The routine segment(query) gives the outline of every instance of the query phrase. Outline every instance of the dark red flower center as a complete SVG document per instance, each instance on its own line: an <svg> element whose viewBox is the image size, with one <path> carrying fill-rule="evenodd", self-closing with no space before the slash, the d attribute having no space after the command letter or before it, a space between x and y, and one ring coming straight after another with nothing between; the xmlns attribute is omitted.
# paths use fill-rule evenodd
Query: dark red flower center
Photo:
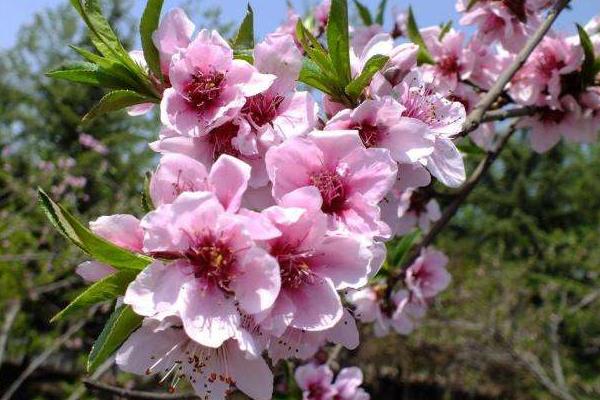
<svg viewBox="0 0 600 400"><path fill-rule="evenodd" d="M539 111L539 120L544 123L549 124L558 124L562 122L565 117L567 113L561 110L557 110L546 107Z"/></svg>
<svg viewBox="0 0 600 400"><path fill-rule="evenodd" d="M440 71L445 75L454 75L458 73L460 68L457 56L453 55L447 55L438 61L437 66Z"/></svg>
<svg viewBox="0 0 600 400"><path fill-rule="evenodd" d="M229 121L215 128L208 133L208 140L213 150L213 160L217 160L220 155L225 154L237 157L240 155L239 150L234 146L232 141L237 135L239 130L239 126L233 122Z"/></svg>
<svg viewBox="0 0 600 400"><path fill-rule="evenodd" d="M242 110L242 114L246 115L255 125L260 127L272 122L278 115L279 108L284 100L284 97L278 95L273 97L271 96L267 96L261 93L247 99L245 104Z"/></svg>
<svg viewBox="0 0 600 400"><path fill-rule="evenodd" d="M325 169L310 176L310 184L316 187L319 191L323 200L322 211L326 213L336 213L344 210L346 201L346 190L341 176L337 172Z"/></svg>
<svg viewBox="0 0 600 400"><path fill-rule="evenodd" d="M426 206L430 198L428 194L421 190L417 190L412 193L410 200L410 205L408 211L413 212L418 215L426 211Z"/></svg>
<svg viewBox="0 0 600 400"><path fill-rule="evenodd" d="M537 59L536 70L544 77L548 79L552 77L553 72L557 71L567 66L563 60L559 60L553 52L548 50L543 50L541 55Z"/></svg>
<svg viewBox="0 0 600 400"><path fill-rule="evenodd" d="M215 101L221 94L225 80L225 74L221 72L215 71L206 72L198 71L193 74L191 80L186 85L184 89L188 100L193 107L199 110L203 109Z"/></svg>
<svg viewBox="0 0 600 400"><path fill-rule="evenodd" d="M184 254L187 259L194 268L194 274L196 278L207 280L215 284L225 291L230 291L229 285L233 276L233 270L236 259L235 255L227 245L220 240L209 235L194 243Z"/></svg>
<svg viewBox="0 0 600 400"><path fill-rule="evenodd" d="M380 139L381 133L379 129L376 126L368 124L359 125L354 127L353 129L357 129L360 137L364 145L368 148L375 147L378 143Z"/></svg>

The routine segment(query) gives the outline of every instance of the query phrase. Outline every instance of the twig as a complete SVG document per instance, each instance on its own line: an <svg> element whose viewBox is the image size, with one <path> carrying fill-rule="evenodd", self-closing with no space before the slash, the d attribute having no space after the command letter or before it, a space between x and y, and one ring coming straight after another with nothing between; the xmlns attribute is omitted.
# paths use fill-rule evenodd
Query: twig
<svg viewBox="0 0 600 400"><path fill-rule="evenodd" d="M0 365L2 365L4 359L4 355L9 334L17 315L21 308L21 301L18 299L13 299L7 303L9 303L8 309L5 314L5 317L1 332L0 333Z"/></svg>
<svg viewBox="0 0 600 400"><path fill-rule="evenodd" d="M0 400L9 400L15 393L24 381L39 367L56 351L74 335L83 328L87 321L87 319L83 319L70 326L68 330L63 335L58 338L42 353L35 358L21 374L12 384L4 394Z"/></svg>
<svg viewBox="0 0 600 400"><path fill-rule="evenodd" d="M330 366L334 363L341 352L343 347L341 344L336 344L332 349L328 357L326 364Z"/></svg>
<svg viewBox="0 0 600 400"><path fill-rule="evenodd" d="M465 183L461 186L453 200L444 210L440 219L432 226L430 230L414 248L404 264L401 268L396 269L392 275L388 279L388 291L390 292L403 275L404 269L411 264L418 256L423 248L428 246L435 238L446 226L456 213L459 208L476 186L497 158L517 129L518 119L510 127L493 151L489 151L484 159L479 164L475 170Z"/></svg>
<svg viewBox="0 0 600 400"><path fill-rule="evenodd" d="M482 119L481 123L487 122L502 121L508 119L535 115L539 110L537 107L525 106L527 107L523 107L507 109L494 110L486 112Z"/></svg>
<svg viewBox="0 0 600 400"><path fill-rule="evenodd" d="M115 361L115 357L114 355L108 359L101 364L91 376L91 379L96 380L100 379L104 373L108 371L113 365ZM86 389L85 385L81 384L74 390L67 400L76 400L80 399L83 394L85 393Z"/></svg>
<svg viewBox="0 0 600 400"><path fill-rule="evenodd" d="M555 314L551 316L550 327L551 358L553 371L555 378L557 386L563 391L568 393L568 389L566 385L565 378L560 357L559 348L560 350L560 342L558 332L559 326L562 321L562 317Z"/></svg>
<svg viewBox="0 0 600 400"><path fill-rule="evenodd" d="M568 4L571 0L559 0L549 12L545 20L517 55L512 64L501 74L496 82L474 108L468 116L462 131L456 137L464 136L476 129L483 121L485 114L496 100L502 93L506 86L527 60L531 54L542 40L553 24L561 12Z"/></svg>
<svg viewBox="0 0 600 400"><path fill-rule="evenodd" d="M131 390L110 385L89 379L84 379L83 382L88 389L92 391L111 394L119 398L147 400L162 400L199 399L195 394L188 393L178 394L168 394Z"/></svg>

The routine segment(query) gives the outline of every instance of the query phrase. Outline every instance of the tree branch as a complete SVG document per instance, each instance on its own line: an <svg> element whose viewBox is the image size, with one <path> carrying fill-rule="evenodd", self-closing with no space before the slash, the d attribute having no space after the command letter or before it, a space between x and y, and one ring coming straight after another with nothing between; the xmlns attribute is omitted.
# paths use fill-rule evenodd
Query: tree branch
<svg viewBox="0 0 600 400"><path fill-rule="evenodd" d="M18 313L21 308L21 301L18 299L14 299L8 302L8 309L5 314L4 322L2 328L0 332L0 367L2 364L4 359L4 355L9 334Z"/></svg>
<svg viewBox="0 0 600 400"><path fill-rule="evenodd" d="M554 7L549 12L545 20L517 55L512 64L501 74L496 82L488 92L481 99L468 116L462 131L456 137L465 136L476 129L484 120L484 115L496 100L502 93L506 86L526 61L544 37L564 8L569 4L570 0L558 0Z"/></svg>
<svg viewBox="0 0 600 400"><path fill-rule="evenodd" d="M508 119L520 117L531 116L535 115L539 110L537 107L525 106L527 107L523 107L506 109L495 110L486 112L482 119L481 123L498 121L502 121Z"/></svg>
<svg viewBox="0 0 600 400"><path fill-rule="evenodd" d="M89 379L84 379L83 382L88 389L89 390L94 392L111 394L120 398L139 400L175 400L198 399L198 397L194 394L189 393L175 394L167 394L150 392L131 390L110 385Z"/></svg>

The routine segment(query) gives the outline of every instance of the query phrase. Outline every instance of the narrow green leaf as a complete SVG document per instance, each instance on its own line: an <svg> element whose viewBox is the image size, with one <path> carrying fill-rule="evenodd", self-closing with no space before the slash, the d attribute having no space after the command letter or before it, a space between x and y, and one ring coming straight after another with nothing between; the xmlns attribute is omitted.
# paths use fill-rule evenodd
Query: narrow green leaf
<svg viewBox="0 0 600 400"><path fill-rule="evenodd" d="M322 72L326 74L333 72L334 70L331 60L327 52L318 41L306 28L301 21L298 21L296 28L296 35L299 41L306 53L309 59L319 66Z"/></svg>
<svg viewBox="0 0 600 400"><path fill-rule="evenodd" d="M451 29L454 21L450 20L447 23L442 25L441 28L438 38L441 41L445 36Z"/></svg>
<svg viewBox="0 0 600 400"><path fill-rule="evenodd" d="M138 104L153 102L154 99L143 96L131 90L116 90L106 94L83 118L82 121L86 122L109 112L120 110L127 107Z"/></svg>
<svg viewBox="0 0 600 400"><path fill-rule="evenodd" d="M362 92L370 83L374 75L389 61L389 57L381 55L373 55L366 63L360 75L347 85L345 89L346 93L354 100L358 99L362 93Z"/></svg>
<svg viewBox="0 0 600 400"><path fill-rule="evenodd" d="M150 183L152 175L151 172L146 172L144 180L144 184L142 194L142 207L146 213L147 213L155 209L150 193Z"/></svg>
<svg viewBox="0 0 600 400"><path fill-rule="evenodd" d="M377 10L375 22L380 25L383 26L384 22L384 18L385 12L387 5L387 0L381 0L377 8Z"/></svg>
<svg viewBox="0 0 600 400"><path fill-rule="evenodd" d="M112 300L124 294L130 282L134 280L139 271L123 270L115 273L91 285L78 296L66 307L52 318L51 323L71 315L75 312L101 302Z"/></svg>
<svg viewBox="0 0 600 400"><path fill-rule="evenodd" d="M255 44L254 35L254 28L253 11L250 5L248 3L246 14L232 42L232 47L235 49L253 49Z"/></svg>
<svg viewBox="0 0 600 400"><path fill-rule="evenodd" d="M126 269L139 271L152 262L152 258L132 252L126 249L119 247L104 239L96 235L87 228L83 226L80 222L61 206L50 199L50 198L42 189L38 189L40 203L49 220L66 238L79 247L90 256L99 262L110 265L120 270Z"/></svg>
<svg viewBox="0 0 600 400"><path fill-rule="evenodd" d="M60 67L45 74L54 79L59 79L95 86L106 88L125 89L129 88L129 84L118 77L111 75L94 63L86 62L73 62Z"/></svg>
<svg viewBox="0 0 600 400"><path fill-rule="evenodd" d="M82 18L90 31L90 38L100 53L107 57L113 57L119 60L119 55L127 54L108 22L102 14L101 8L97 0L71 0L71 4L75 8Z"/></svg>
<svg viewBox="0 0 600 400"><path fill-rule="evenodd" d="M339 80L344 88L351 80L351 71L349 47L349 34L348 9L347 0L332 0L327 27L327 43L330 57L335 71L337 71Z"/></svg>
<svg viewBox="0 0 600 400"><path fill-rule="evenodd" d="M584 52L584 60L582 66L581 75L582 73L583 86L586 87L593 84L596 75L595 70L595 60L594 47L592 42L588 34L582 26L576 23L581 45Z"/></svg>
<svg viewBox="0 0 600 400"><path fill-rule="evenodd" d="M143 317L134 313L130 306L121 306L113 312L93 346L88 358L87 367L88 372L92 372L115 352L123 343L142 323Z"/></svg>
<svg viewBox="0 0 600 400"><path fill-rule="evenodd" d="M336 91L332 88L331 83L324 75L319 68L311 59L305 58L303 61L303 66L298 77L298 81L310 86L330 96L335 96Z"/></svg>
<svg viewBox="0 0 600 400"><path fill-rule="evenodd" d="M394 267L401 266L405 260L408 255L410 250L415 242L420 238L421 234L420 230L416 229L404 236L402 238L389 252L389 264Z"/></svg>
<svg viewBox="0 0 600 400"><path fill-rule="evenodd" d="M154 75L162 80L162 74L160 66L160 60L159 53L152 39L152 35L158 27L162 8L163 6L163 0L148 0L140 23L140 31L141 41L144 57L150 70Z"/></svg>
<svg viewBox="0 0 600 400"><path fill-rule="evenodd" d="M417 24L411 7L409 7L408 13L407 28L408 32L407 33L408 37L411 41L419 46L419 52L417 58L419 64L434 64L435 62L432 57L428 50L423 38L422 37Z"/></svg>
<svg viewBox="0 0 600 400"><path fill-rule="evenodd" d="M362 21L365 26L369 26L373 24L373 20L370 12L369 9L358 0L354 0L355 5L358 9L359 15Z"/></svg>

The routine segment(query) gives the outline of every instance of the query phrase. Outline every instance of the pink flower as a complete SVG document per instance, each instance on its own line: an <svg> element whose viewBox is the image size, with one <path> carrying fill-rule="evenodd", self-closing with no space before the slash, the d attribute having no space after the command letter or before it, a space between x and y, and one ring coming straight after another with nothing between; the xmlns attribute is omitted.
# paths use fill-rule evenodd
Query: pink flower
<svg viewBox="0 0 600 400"><path fill-rule="evenodd" d="M409 296L409 292L405 290L400 290L392 294L391 299L385 299L386 292L385 287L380 286L376 287L366 287L360 290L349 292L346 297L349 302L355 306L355 317L359 320L365 323L374 323L374 335L380 337L386 336L392 328L397 332L405 335L411 333L414 329L419 319L423 317L426 310L426 304L422 302L417 302Z"/></svg>
<svg viewBox="0 0 600 400"><path fill-rule="evenodd" d="M315 7L313 11L313 15L315 20L315 31L314 33L318 35L319 33L324 31L326 26L328 22L331 5L331 0L322 0L320 4Z"/></svg>
<svg viewBox="0 0 600 400"><path fill-rule="evenodd" d="M467 12L467 6L470 0L457 0L456 8L458 12L466 13L460 19L460 25L477 25L477 29L476 34L485 44L489 45L497 41L501 43L504 48L509 51L515 53L521 49L531 32L539 23L538 18L534 15L528 13L524 6L520 8L518 2L500 1L479 1Z"/></svg>
<svg viewBox="0 0 600 400"><path fill-rule="evenodd" d="M226 121L221 125L211 130L206 134L199 137L192 137L182 136L172 129L166 128L162 129L159 140L149 144L154 151L164 154L176 153L188 155L208 167L212 166L220 156L227 155L235 157L252 166L249 184L253 187L261 187L266 185L269 180L265 168L264 155L265 149L254 147L257 142L250 126L245 120L239 118Z"/></svg>
<svg viewBox="0 0 600 400"><path fill-rule="evenodd" d="M174 8L167 13L161 20L158 29L153 33L152 37L154 44L159 51L160 60L162 72L165 76L169 76L169 69L172 57L176 54L184 50L189 46L195 27L193 23L188 17L183 9L178 8Z"/></svg>
<svg viewBox="0 0 600 400"><path fill-rule="evenodd" d="M330 368L326 364L318 366L314 364L307 364L297 368L295 372L295 380L299 387L303 392L303 400L367 400L371 397L360 386L363 381L363 376L361 370L355 367L345 368L341 369L333 383L333 373Z"/></svg>
<svg viewBox="0 0 600 400"><path fill-rule="evenodd" d="M396 234L403 235L408 233L417 227L424 232L429 231L432 222L439 220L441 216L440 208L438 202L421 190L408 189L400 196L399 203L397 210L397 216L399 219Z"/></svg>
<svg viewBox="0 0 600 400"><path fill-rule="evenodd" d="M103 216L89 223L91 231L97 235L118 246L141 254L143 246L143 232L140 226L140 222L135 216L124 214L119 214L110 216ZM116 272L114 267L93 261L88 261L81 263L77 268L75 272L88 282L95 282L104 278Z"/></svg>
<svg viewBox="0 0 600 400"><path fill-rule="evenodd" d="M279 206L270 207L263 212L282 235L266 242L265 246L271 255L278 261L281 274L281 291L267 317L274 330L281 331L287 326L308 331L320 331L331 328L342 318L342 303L337 291L349 288L358 288L364 286L367 282L373 256L365 241L353 235L338 233L327 233L328 217L321 211L322 200L317 188L307 185L280 197Z"/></svg>
<svg viewBox="0 0 600 400"><path fill-rule="evenodd" d="M392 8L392 14L394 22L394 28L393 26L392 36L395 37L406 36L408 31L407 27L408 19L408 13L407 9L400 9L396 4Z"/></svg>
<svg viewBox="0 0 600 400"><path fill-rule="evenodd" d="M360 54L372 38L376 35L383 32L383 27L377 24L373 24L368 26L361 26L352 28L352 32L351 45L354 50L357 54Z"/></svg>
<svg viewBox="0 0 600 400"><path fill-rule="evenodd" d="M277 261L265 251L255 245L251 231L245 227L247 220L227 212L215 196L208 192L183 192L170 204L164 204L148 214L142 220L141 225L144 230L144 251L169 262L156 261L139 274L129 286L123 302L131 305L134 311L140 315L161 319L172 315L181 318L185 332L192 339L205 346L218 347L238 333L240 322L240 312L251 315L267 310L274 302L279 292L281 281Z"/></svg>
<svg viewBox="0 0 600 400"><path fill-rule="evenodd" d="M186 192L208 191L213 192L222 205L227 211L235 212L239 210L243 194L247 188L250 175L250 166L236 158L228 155L221 155L213 165L209 174L203 164L185 155L173 153L164 155L161 159L158 167L150 182L150 195L155 207L172 203L181 193Z"/></svg>
<svg viewBox="0 0 600 400"><path fill-rule="evenodd" d="M221 36L215 31L202 30L186 50L173 57L169 72L170 81L173 87L165 90L161 104L161 122L185 136L195 137L203 135L237 115L246 102L246 98L265 91L276 77L259 73L254 67L245 61L233 59L233 51Z"/></svg>
<svg viewBox="0 0 600 400"><path fill-rule="evenodd" d="M160 321L146 318L142 326L129 337L117 352L116 363L124 371L140 375L164 374L160 382L168 382L169 391L174 391L181 378L188 380L199 397L220 400L224 400L229 393L233 385L253 399L258 400L267 400L271 398L273 389L273 378L272 373L263 358L258 354L247 351L254 346L248 333L241 334L224 342L221 346L216 348L204 346L191 340L181 328L181 321Z"/></svg>
<svg viewBox="0 0 600 400"><path fill-rule="evenodd" d="M475 59L471 55L465 45L465 36L463 32L458 32L451 29L440 40L441 28L435 27L423 29L421 33L432 56L435 61L435 65L425 65L422 67L426 75L431 77L427 80L434 82L437 92L443 92L455 90L459 81L469 79L472 72Z"/></svg>
<svg viewBox="0 0 600 400"><path fill-rule="evenodd" d="M329 229L340 229L371 236L389 236L389 228L380 219L377 205L389 190L394 182L397 170L396 163L391 159L388 151L383 149L365 149L357 131L314 131L306 137L289 139L280 145L270 148L266 156L267 171L273 184L273 195L277 201L288 193L302 187L313 186L319 190L322 198L321 208L329 217Z"/></svg>
<svg viewBox="0 0 600 400"><path fill-rule="evenodd" d="M590 112L584 111L574 98L569 95L562 98L560 101L561 108L557 109L546 107L540 110L536 116L523 118L520 123L521 127L530 128L530 144L533 150L539 153L543 153L549 150L557 144L560 140L561 136L569 141L579 143L590 143L596 140L598 135L598 119Z"/></svg>
<svg viewBox="0 0 600 400"><path fill-rule="evenodd" d="M357 130L365 148L380 147L388 149L393 159L398 162L405 163L415 162L430 155L433 151L435 137L426 126L412 119L400 117L405 108L392 98L386 97L380 100L366 100L353 110L346 109L339 112L327 123L325 130Z"/></svg>
<svg viewBox="0 0 600 400"><path fill-rule="evenodd" d="M359 333L357 328L355 319L347 309L344 310L342 317L334 327L321 331L308 331L289 327L282 333L271 330L272 335L268 348L268 354L274 364L280 360L293 359L307 360L315 355L321 347L329 343L339 344L350 350L356 349L359 344ZM265 327L265 322L261 322L261 327Z"/></svg>
<svg viewBox="0 0 600 400"><path fill-rule="evenodd" d="M446 267L448 260L447 256L441 252L430 248L426 248L421 251L420 256L407 268L405 280L408 289L421 301L434 297L440 292L446 289L450 282L451 278L450 274L447 272Z"/></svg>
<svg viewBox="0 0 600 400"><path fill-rule="evenodd" d="M575 71L580 67L583 60L583 49L578 45L571 44L562 36L546 36L531 55L527 62L515 76L511 84L510 91L511 96L519 103L527 105L537 105L541 106L548 105L555 108L559 107L559 97L563 89L561 83L562 77Z"/></svg>
<svg viewBox="0 0 600 400"><path fill-rule="evenodd" d="M451 139L461 131L466 118L465 108L461 103L450 101L432 90L432 82L425 81L419 71L409 73L404 80L393 89L393 94L399 103L403 105L405 109L402 116L413 120L414 124L420 124L434 134L435 140L433 153L421 161L434 176L444 184L451 187L460 186L466 178L463 159Z"/></svg>

